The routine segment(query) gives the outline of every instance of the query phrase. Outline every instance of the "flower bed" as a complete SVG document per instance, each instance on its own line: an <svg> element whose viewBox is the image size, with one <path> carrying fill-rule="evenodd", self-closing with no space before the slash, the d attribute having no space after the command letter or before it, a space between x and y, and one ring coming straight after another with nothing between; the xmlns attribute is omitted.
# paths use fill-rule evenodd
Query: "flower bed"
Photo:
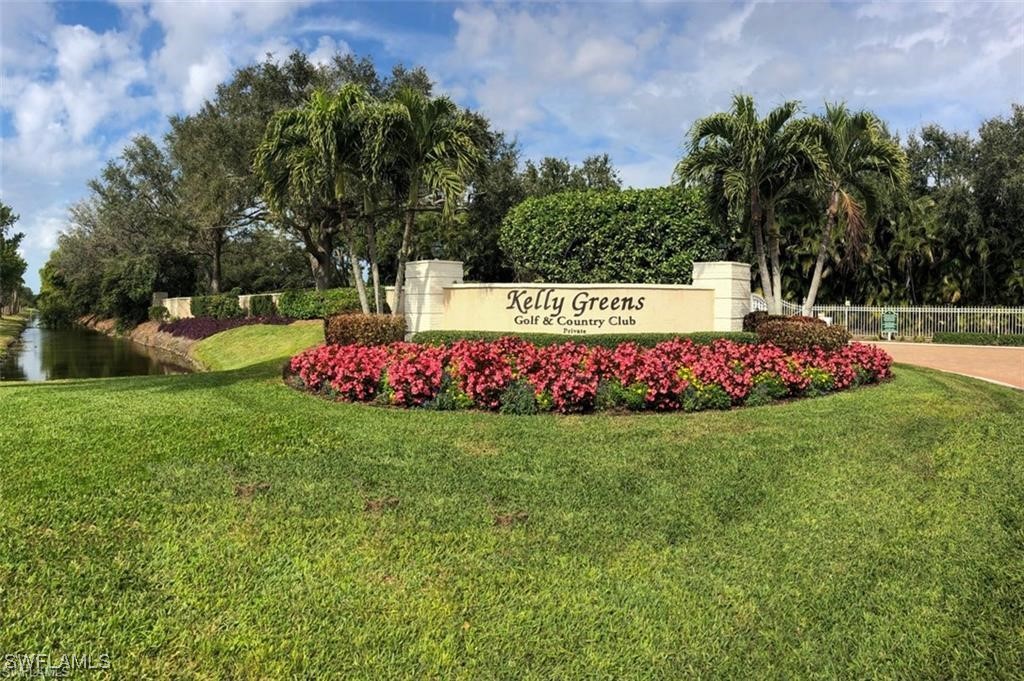
<svg viewBox="0 0 1024 681"><path fill-rule="evenodd" d="M439 409L477 408L512 413L533 413L550 410L562 413L578 413L607 409L692 411L764 404L778 399L819 395L889 378L892 358L874 346L855 343L831 352L819 349L787 353L770 344L744 344L722 339L706 346L680 339L665 341L647 349L628 342L613 348L591 347L571 342L540 347L512 337L491 341L459 341L448 347L399 342L383 346L322 345L294 356L286 367L286 380L295 387L337 399Z"/></svg>
<svg viewBox="0 0 1024 681"><path fill-rule="evenodd" d="M170 322L161 323L159 331L171 334L171 335L196 340L201 340L223 331L243 326L256 324L277 325L286 325L292 323L293 319L275 316L276 317L244 317L226 318L196 317L180 319Z"/></svg>

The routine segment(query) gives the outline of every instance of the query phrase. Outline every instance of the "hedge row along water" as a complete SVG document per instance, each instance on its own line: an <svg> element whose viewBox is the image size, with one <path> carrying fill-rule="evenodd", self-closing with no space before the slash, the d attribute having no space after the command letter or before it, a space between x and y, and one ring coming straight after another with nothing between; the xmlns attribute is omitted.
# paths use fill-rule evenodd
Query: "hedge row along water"
<svg viewBox="0 0 1024 681"><path fill-rule="evenodd" d="M891 359L884 351L869 345L855 343L832 352L820 349L787 353L772 344L749 344L720 339L706 346L678 338L646 348L631 342L608 348L571 342L542 346L508 337L493 341L458 341L449 346L401 342L377 346L323 345L294 356L286 367L286 380L295 387L335 399L437 409L477 408L519 414L550 410L562 413L577 413L603 409L678 410L726 409L734 406L764 404L778 399L818 395L890 378Z"/></svg>

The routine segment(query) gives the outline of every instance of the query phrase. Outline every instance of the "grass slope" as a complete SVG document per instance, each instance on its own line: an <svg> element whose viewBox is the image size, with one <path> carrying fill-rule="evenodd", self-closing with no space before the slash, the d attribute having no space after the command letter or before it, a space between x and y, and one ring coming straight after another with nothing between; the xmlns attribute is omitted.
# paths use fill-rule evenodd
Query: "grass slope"
<svg viewBox="0 0 1024 681"><path fill-rule="evenodd" d="M236 678L329 677L596 678L1014 677L1024 663L1024 394L982 382L904 367L891 384L817 399L723 413L569 417L424 412L330 403L291 391L279 383L275 361L233 372L0 388L0 651L109 652L116 676Z"/></svg>
<svg viewBox="0 0 1024 681"><path fill-rule="evenodd" d="M29 313L26 312L8 316L0 315L0 358L5 355L7 347L18 337L25 326L29 318Z"/></svg>
<svg viewBox="0 0 1024 681"><path fill-rule="evenodd" d="M323 342L323 322L319 320L295 322L287 326L269 325L254 325L240 327L216 334L197 343L192 350L193 356L209 369L215 371L233 370L274 359L282 360L302 350Z"/></svg>

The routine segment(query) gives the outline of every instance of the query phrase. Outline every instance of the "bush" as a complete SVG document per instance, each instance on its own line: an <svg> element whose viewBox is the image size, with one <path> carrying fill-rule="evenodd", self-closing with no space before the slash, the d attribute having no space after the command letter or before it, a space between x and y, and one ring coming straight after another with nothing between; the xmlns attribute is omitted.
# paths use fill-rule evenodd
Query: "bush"
<svg viewBox="0 0 1024 681"><path fill-rule="evenodd" d="M526 380L518 380L509 384L501 394L499 411L503 414L516 415L532 415L540 412L534 388Z"/></svg>
<svg viewBox="0 0 1024 681"><path fill-rule="evenodd" d="M934 343L949 344L983 345L1002 346L1024 346L1024 335L1020 334L1012 335L1001 335L986 333L973 333L941 332L934 334L932 339Z"/></svg>
<svg viewBox="0 0 1024 681"><path fill-rule="evenodd" d="M468 408L472 406L472 400L460 389L456 380L454 380L450 372L446 372L442 377L440 389L435 397L424 404L425 408L441 411L451 411Z"/></svg>
<svg viewBox="0 0 1024 681"><path fill-rule="evenodd" d="M569 336L558 334L493 332L479 331L424 331L413 335L413 342L432 345L451 345L462 340L493 341L505 338L523 340L540 347L563 343L570 341L589 346L614 348L624 343L635 343L642 347L652 347L667 340L680 339L689 340L696 344L708 344L718 340L724 339L739 343L756 343L758 339L756 334L743 332L697 332L680 334L658 333L636 334L600 334L580 336Z"/></svg>
<svg viewBox="0 0 1024 681"><path fill-rule="evenodd" d="M689 284L692 280L692 263L696 260L721 260L727 242L710 218L704 196L699 190L667 187L616 192L566 192L525 200L510 211L502 223L499 245L522 280L532 281L582 283L604 282L671 283Z"/></svg>
<svg viewBox="0 0 1024 681"><path fill-rule="evenodd" d="M117 328L123 331L147 319L152 295L159 271L159 261L153 256L140 256L111 262L104 268L100 285L100 297L97 312L118 319Z"/></svg>
<svg viewBox="0 0 1024 681"><path fill-rule="evenodd" d="M749 406L760 406L785 397L789 391L784 381L777 375L769 372L765 372L755 376L753 380L753 384L747 397L745 404Z"/></svg>
<svg viewBox="0 0 1024 681"><path fill-rule="evenodd" d="M249 298L249 304L248 315L251 317L274 317L277 313L277 308L271 295L257 295Z"/></svg>
<svg viewBox="0 0 1024 681"><path fill-rule="evenodd" d="M388 315L342 314L324 318L324 330L325 342L330 345L381 345L404 340L406 329L404 317Z"/></svg>
<svg viewBox="0 0 1024 681"><path fill-rule="evenodd" d="M826 325L824 320L816 317L812 317L796 315L771 315L764 311L753 311L744 316L743 321L743 330L747 332L756 332L760 325L769 321L784 321L801 324Z"/></svg>
<svg viewBox="0 0 1024 681"><path fill-rule="evenodd" d="M387 345L324 345L292 357L286 381L309 391L351 401L375 401L402 406L420 406L441 410L473 407L512 414L529 413L553 409L561 413L579 413L605 409L687 410L724 409L745 404L761 404L785 397L812 396L889 378L892 358L877 347L855 343L838 349L786 352L771 344L753 345L721 340L707 346L676 338L645 349L628 342L612 349L572 343L539 346L511 337L493 341L463 341L450 347L398 342Z"/></svg>
<svg viewBox="0 0 1024 681"><path fill-rule="evenodd" d="M225 319L233 319L245 316L244 312L239 305L238 296L234 294L217 294L205 296L195 296L191 298L190 303L192 316L198 318Z"/></svg>
<svg viewBox="0 0 1024 681"><path fill-rule="evenodd" d="M764 311L752 311L744 316L742 324L743 331L748 332L756 332L758 327L763 323L769 319L770 315Z"/></svg>
<svg viewBox="0 0 1024 681"><path fill-rule="evenodd" d="M293 320L280 317L239 317L228 319L217 319L206 317L199 318L193 317L173 321L161 324L158 330L172 335L196 340L200 340L211 336L217 333L242 326L257 324L284 325L290 324Z"/></svg>
<svg viewBox="0 0 1024 681"><path fill-rule="evenodd" d="M853 336L842 326L828 326L823 323L810 322L808 318L787 318L766 321L757 326L757 336L763 342L769 342L788 352L818 348L826 350L837 350L847 345Z"/></svg>
<svg viewBox="0 0 1024 681"><path fill-rule="evenodd" d="M290 290L283 293L278 302L278 310L282 316L297 319L316 319L349 312L361 312L361 307L356 289L352 288L339 288L321 291L311 290Z"/></svg>
<svg viewBox="0 0 1024 681"><path fill-rule="evenodd" d="M635 383L629 386L624 386L619 379L602 380L598 386L597 394L595 400L595 408L599 410L605 410L626 409L632 411L637 411L645 408L645 397L648 391L648 387L641 383Z"/></svg>
<svg viewBox="0 0 1024 681"><path fill-rule="evenodd" d="M163 304L149 307L148 317L150 321L163 322L168 321L170 316L168 310Z"/></svg>

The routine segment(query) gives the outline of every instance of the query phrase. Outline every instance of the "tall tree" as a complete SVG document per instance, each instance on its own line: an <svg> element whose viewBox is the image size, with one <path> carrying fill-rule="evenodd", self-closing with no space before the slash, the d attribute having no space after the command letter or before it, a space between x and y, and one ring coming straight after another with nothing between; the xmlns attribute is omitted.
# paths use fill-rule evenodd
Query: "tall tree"
<svg viewBox="0 0 1024 681"><path fill-rule="evenodd" d="M18 296L23 284L23 276L27 268L27 263L21 256L18 250L24 237L24 233L17 233L13 231L13 227L20 217L13 212L12 208L0 201L0 313L14 301L18 301Z"/></svg>
<svg viewBox="0 0 1024 681"><path fill-rule="evenodd" d="M735 95L731 111L713 114L697 121L691 130L687 155L676 165L677 180L703 182L712 189L712 201L723 203L742 216L752 237L762 290L770 311L780 314L783 292L781 249L782 237L776 215L779 201L788 195L796 182L811 175L821 163L821 152L806 121L793 118L799 110L799 102L787 101L759 119L753 98L747 95Z"/></svg>
<svg viewBox="0 0 1024 681"><path fill-rule="evenodd" d="M375 170L374 181L391 183L400 203L404 223L397 261L394 314L400 314L404 307L404 269L411 252L417 214L427 211L438 211L448 219L463 202L469 180L482 160L484 133L478 121L460 109L447 97L432 98L412 88L401 88L390 101L379 103L370 112L367 131L368 138L367 153Z"/></svg>
<svg viewBox="0 0 1024 681"><path fill-rule="evenodd" d="M521 175L523 188L527 196L544 196L564 191L616 191L621 189L621 179L608 154L587 156L579 166L573 165L568 159L545 157L537 165L532 161L527 161Z"/></svg>
<svg viewBox="0 0 1024 681"><path fill-rule="evenodd" d="M881 121L872 113L865 111L852 112L843 104L827 104L823 117L812 119L817 124L814 130L823 155L818 174L820 187L824 196L825 212L819 239L819 247L808 292L803 305L803 314L809 316L817 296L823 272L837 225L844 225L847 239L856 244L861 238L866 227L866 211L876 203L876 182L880 180L896 187L904 187L908 179L907 159L899 145L885 135Z"/></svg>
<svg viewBox="0 0 1024 681"><path fill-rule="evenodd" d="M359 293L364 313L369 311L368 303L355 243L354 221L362 206L362 194L358 185L362 180L362 124L366 95L362 87L348 84L333 96L317 90L304 106L278 112L272 119L254 157L254 167L263 184L263 194L279 219L291 225L301 235L309 252L318 290L331 286L333 267L332 259L337 234L343 237L353 278Z"/></svg>

